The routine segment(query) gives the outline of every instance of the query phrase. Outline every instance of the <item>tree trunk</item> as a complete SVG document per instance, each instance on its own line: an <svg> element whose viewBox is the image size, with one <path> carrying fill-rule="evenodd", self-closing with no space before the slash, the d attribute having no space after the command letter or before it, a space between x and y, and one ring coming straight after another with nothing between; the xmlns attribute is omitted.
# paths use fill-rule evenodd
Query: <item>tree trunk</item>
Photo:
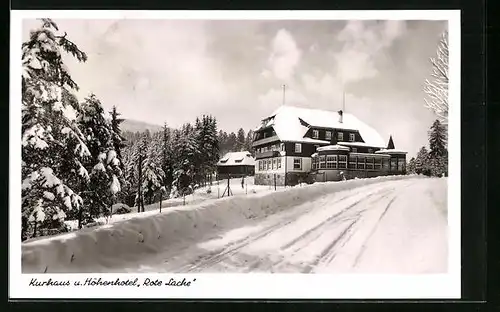
<svg viewBox="0 0 500 312"><path fill-rule="evenodd" d="M35 221L34 228L33 237L32 235L33 238L36 237L37 231L37 223L39 222Z"/></svg>

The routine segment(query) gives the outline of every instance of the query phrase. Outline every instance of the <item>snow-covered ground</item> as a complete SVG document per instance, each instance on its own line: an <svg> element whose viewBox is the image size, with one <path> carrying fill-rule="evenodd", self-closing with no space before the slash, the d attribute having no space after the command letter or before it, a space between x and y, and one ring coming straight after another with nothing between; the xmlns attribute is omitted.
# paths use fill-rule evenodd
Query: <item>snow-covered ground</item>
<svg viewBox="0 0 500 312"><path fill-rule="evenodd" d="M165 209L161 214L156 210L138 214L124 215L133 218L91 230L89 229L23 244L23 272L261 272L313 272L414 273L447 272L447 221L446 212L447 180L443 178L401 177L395 176L325 183L277 190L262 190L253 194L204 201L198 204Z"/></svg>
<svg viewBox="0 0 500 312"><path fill-rule="evenodd" d="M161 202L162 210L187 205L192 205L199 204L208 200L218 199L223 197L227 197L227 180L222 180L218 181L214 181L211 186L197 188L194 193L182 198L175 198L164 200ZM274 191L274 186L264 185L254 185L254 177L247 177L245 179L244 188L241 184L242 179L238 178L230 179L230 186L231 196L238 196L249 195L259 193L268 193ZM129 207L132 211L127 214L116 214L109 218L102 217L97 219L93 228L103 225L126 220L137 217L137 207ZM145 212L151 212L158 213L160 208L160 202L149 205L145 205ZM78 229L78 224L76 220L69 220L64 222L73 230ZM122 204L115 204L112 211L115 211ZM277 186L277 189L283 189L284 187ZM210 192L206 191L210 188ZM38 241L40 238L36 238ZM150 214L145 214L149 216Z"/></svg>

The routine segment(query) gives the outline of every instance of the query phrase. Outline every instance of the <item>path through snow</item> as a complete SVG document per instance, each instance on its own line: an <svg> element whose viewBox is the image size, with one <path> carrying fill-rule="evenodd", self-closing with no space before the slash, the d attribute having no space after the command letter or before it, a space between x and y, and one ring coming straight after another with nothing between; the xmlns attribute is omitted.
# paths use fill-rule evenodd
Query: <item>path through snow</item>
<svg viewBox="0 0 500 312"><path fill-rule="evenodd" d="M343 273L445 273L447 269L447 179L398 176L317 184L212 200L198 204L167 209L163 212L153 211L130 215L128 219L94 229L88 229L22 244L22 265L24 273L105 272L109 273L132 272L172 272L177 273L200 272Z"/></svg>
<svg viewBox="0 0 500 312"><path fill-rule="evenodd" d="M447 232L446 205L446 179L413 179L409 180L383 182L346 191L325 195L312 201L298 205L289 210L272 215L262 220L257 220L191 247L185 247L175 255L170 251L141 264L139 271L146 272L219 272L324 273L444 273L447 269Z"/></svg>

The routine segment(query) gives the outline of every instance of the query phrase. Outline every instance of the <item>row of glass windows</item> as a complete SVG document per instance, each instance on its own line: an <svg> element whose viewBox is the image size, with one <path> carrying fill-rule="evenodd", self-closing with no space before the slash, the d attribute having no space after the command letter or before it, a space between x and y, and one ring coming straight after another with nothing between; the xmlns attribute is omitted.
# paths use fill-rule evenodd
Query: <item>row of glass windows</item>
<svg viewBox="0 0 500 312"><path fill-rule="evenodd" d="M331 140L332 136L332 131L325 131L325 140ZM344 133L342 132L338 132L337 135L337 140L340 141L344 141ZM312 132L312 136L314 139L318 139L319 137L319 130L313 130ZM353 133L349 133L349 140L350 142L354 142L355 140L355 134Z"/></svg>
<svg viewBox="0 0 500 312"><path fill-rule="evenodd" d="M322 156L312 158L312 168L313 170L318 169L346 169L347 167L347 156L345 155L320 155Z"/></svg>
<svg viewBox="0 0 500 312"><path fill-rule="evenodd" d="M281 167L281 158L269 158L271 159L262 160L258 161L258 165L259 171L263 171L280 169Z"/></svg>
<svg viewBox="0 0 500 312"><path fill-rule="evenodd" d="M406 166L405 159L402 158L398 159L390 159L370 157L349 155L349 163L347 164L347 155L320 155L322 156L312 158L312 169L344 169L375 170L381 170L381 169L393 171L404 171Z"/></svg>
<svg viewBox="0 0 500 312"><path fill-rule="evenodd" d="M282 159L280 158L268 158L270 159L260 160L258 161L258 165L259 171L264 171L280 169L282 168ZM293 161L293 169L296 170L302 170L302 158L294 158Z"/></svg>

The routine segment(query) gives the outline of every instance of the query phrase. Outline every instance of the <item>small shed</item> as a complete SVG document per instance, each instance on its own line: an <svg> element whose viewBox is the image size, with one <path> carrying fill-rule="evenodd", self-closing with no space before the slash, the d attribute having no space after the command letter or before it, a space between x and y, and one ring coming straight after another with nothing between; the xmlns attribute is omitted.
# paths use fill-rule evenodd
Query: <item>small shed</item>
<svg viewBox="0 0 500 312"><path fill-rule="evenodd" d="M217 164L217 171L219 176L231 175L231 177L253 176L255 172L255 160L253 156L247 150L242 152L231 152L227 153L221 158Z"/></svg>

